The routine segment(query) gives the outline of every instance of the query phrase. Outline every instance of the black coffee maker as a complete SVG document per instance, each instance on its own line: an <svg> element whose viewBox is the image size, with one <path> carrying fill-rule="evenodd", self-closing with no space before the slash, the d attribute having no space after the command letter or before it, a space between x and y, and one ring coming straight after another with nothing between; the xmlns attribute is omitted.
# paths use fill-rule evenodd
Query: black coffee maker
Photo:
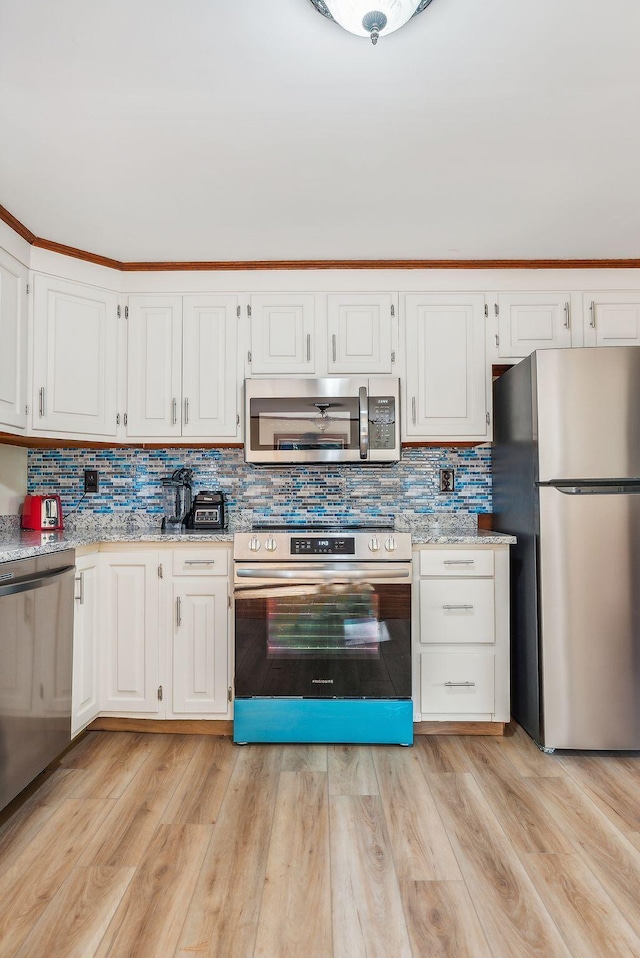
<svg viewBox="0 0 640 958"><path fill-rule="evenodd" d="M224 495L222 491L209 491L203 490L195 495L191 511L186 521L186 527L194 531L205 530L222 530L225 525L225 516Z"/></svg>

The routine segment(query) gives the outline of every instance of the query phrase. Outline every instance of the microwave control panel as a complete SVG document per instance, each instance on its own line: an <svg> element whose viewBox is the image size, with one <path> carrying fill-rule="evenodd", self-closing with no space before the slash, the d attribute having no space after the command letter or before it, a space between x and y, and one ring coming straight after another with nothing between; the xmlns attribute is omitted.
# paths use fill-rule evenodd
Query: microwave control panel
<svg viewBox="0 0 640 958"><path fill-rule="evenodd" d="M369 400L369 415L370 449L394 449L396 441L396 421L395 398L388 396L371 396Z"/></svg>

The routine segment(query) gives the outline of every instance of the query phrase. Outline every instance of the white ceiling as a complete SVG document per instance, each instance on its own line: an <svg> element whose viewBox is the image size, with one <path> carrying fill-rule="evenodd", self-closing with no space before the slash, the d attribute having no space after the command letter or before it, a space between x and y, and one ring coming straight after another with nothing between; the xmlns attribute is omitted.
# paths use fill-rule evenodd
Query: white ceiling
<svg viewBox="0 0 640 958"><path fill-rule="evenodd" d="M436 0L408 25L373 46L319 15L306 0L0 0L0 203L39 237L126 261L399 258L595 258L640 257L640 0Z"/></svg>

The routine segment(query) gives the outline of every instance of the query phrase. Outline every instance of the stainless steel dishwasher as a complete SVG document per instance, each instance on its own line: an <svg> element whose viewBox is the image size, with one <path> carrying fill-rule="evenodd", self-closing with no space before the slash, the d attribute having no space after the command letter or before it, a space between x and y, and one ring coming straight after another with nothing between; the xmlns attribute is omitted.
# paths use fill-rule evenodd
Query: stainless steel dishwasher
<svg viewBox="0 0 640 958"><path fill-rule="evenodd" d="M0 809L4 807L68 746L71 739L71 703L74 567L75 551L67 550L59 553L0 563Z"/></svg>

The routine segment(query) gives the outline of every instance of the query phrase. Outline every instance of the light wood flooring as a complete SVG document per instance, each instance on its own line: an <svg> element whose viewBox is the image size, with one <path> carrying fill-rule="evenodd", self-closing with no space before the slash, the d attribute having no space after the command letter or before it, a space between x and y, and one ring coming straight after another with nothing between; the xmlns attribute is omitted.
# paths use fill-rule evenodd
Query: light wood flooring
<svg viewBox="0 0 640 958"><path fill-rule="evenodd" d="M0 958L198 958L445 958L614 958L640 958L640 754L540 753L520 728L509 728L505 737L419 736L414 747L234 746L229 738L125 732L90 732L5 820L0 830Z"/></svg>

